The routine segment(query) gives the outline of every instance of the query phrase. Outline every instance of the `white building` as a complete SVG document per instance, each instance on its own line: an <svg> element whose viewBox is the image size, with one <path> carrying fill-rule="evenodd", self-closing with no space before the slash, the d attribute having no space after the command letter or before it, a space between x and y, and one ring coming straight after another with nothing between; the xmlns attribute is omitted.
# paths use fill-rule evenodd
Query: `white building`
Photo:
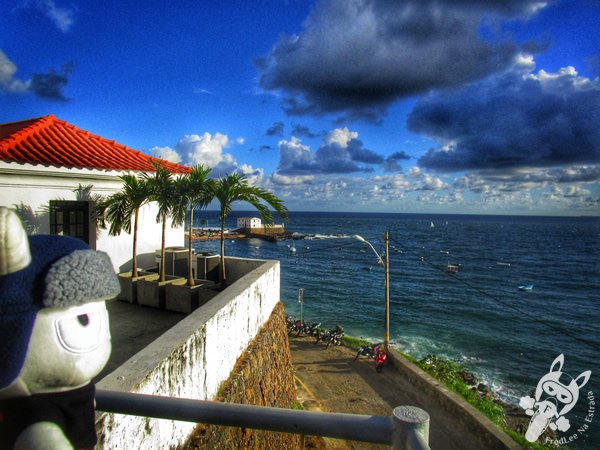
<svg viewBox="0 0 600 450"><path fill-rule="evenodd" d="M238 218L237 221L237 228L253 229L258 228L262 228L262 223L260 218L252 217L253 218L248 217L244 217L242 218Z"/></svg>
<svg viewBox="0 0 600 450"><path fill-rule="evenodd" d="M136 174L154 170L151 162L160 162L173 173L185 173L189 171L188 167L156 159L107 139L92 134L50 115L44 117L0 125L0 205L16 209L25 223L29 233L60 234L73 236L84 240L93 248L107 252L111 258L116 271L128 271L132 266L132 236L126 233L115 237L109 236L107 230L100 230L91 216L95 197L111 195L121 189L122 183L119 176L129 173ZM161 246L161 226L156 220L157 210L153 203L140 208L137 249L139 267L154 265L154 251ZM184 246L184 227L172 228L168 222L166 240L166 246Z"/></svg>

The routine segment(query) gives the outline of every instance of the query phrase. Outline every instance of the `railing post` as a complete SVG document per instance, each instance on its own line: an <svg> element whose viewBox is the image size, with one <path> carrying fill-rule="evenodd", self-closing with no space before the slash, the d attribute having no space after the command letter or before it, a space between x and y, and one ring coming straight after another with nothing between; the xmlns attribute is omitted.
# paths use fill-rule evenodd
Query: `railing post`
<svg viewBox="0 0 600 450"><path fill-rule="evenodd" d="M422 409L414 406L400 406L393 409L393 424L392 447L394 450L415 449L425 449L429 448L429 429L430 417L428 413Z"/></svg>

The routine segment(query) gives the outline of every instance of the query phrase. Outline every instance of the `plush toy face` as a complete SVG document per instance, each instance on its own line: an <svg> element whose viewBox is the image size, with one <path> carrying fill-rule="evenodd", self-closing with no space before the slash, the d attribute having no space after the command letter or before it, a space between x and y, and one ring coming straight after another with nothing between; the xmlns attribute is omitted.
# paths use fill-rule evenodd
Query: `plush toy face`
<svg viewBox="0 0 600 450"><path fill-rule="evenodd" d="M24 366L19 376L20 381L25 385L31 394L64 391L85 385L92 378L100 372L108 360L111 349L108 316L104 301L98 301L68 308L46 308L41 310L36 318Z"/></svg>

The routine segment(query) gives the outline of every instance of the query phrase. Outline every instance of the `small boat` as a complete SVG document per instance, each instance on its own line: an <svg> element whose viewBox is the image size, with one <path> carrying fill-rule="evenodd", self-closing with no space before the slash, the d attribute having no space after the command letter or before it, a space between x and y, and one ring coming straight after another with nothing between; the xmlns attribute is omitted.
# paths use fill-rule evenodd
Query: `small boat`
<svg viewBox="0 0 600 450"><path fill-rule="evenodd" d="M434 222L431 221L430 226L430 228L434 228L435 226Z"/></svg>
<svg viewBox="0 0 600 450"><path fill-rule="evenodd" d="M533 290L534 285L532 284L527 284L529 285L524 285L518 286L518 290L523 291L529 291Z"/></svg>
<svg viewBox="0 0 600 450"><path fill-rule="evenodd" d="M497 262L497 265L506 266L510 267L511 265L511 263L503 262Z"/></svg>
<svg viewBox="0 0 600 450"><path fill-rule="evenodd" d="M459 265L453 264L447 264L446 271L448 273L455 274L459 272Z"/></svg>

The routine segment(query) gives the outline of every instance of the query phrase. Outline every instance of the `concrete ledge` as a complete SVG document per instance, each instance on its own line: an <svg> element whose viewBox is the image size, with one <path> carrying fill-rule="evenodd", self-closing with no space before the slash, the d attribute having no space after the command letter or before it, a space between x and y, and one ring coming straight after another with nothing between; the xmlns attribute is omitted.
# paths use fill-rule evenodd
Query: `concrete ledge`
<svg viewBox="0 0 600 450"><path fill-rule="evenodd" d="M251 261L239 259L240 265L236 268L236 259L226 258L239 278L204 305L197 309L96 384L101 389L207 400L214 398L221 383L228 379L236 361L270 316L280 297L280 267L278 261ZM171 448L183 445L195 426L190 423L104 413L97 417L98 448Z"/></svg>
<svg viewBox="0 0 600 450"><path fill-rule="evenodd" d="M453 414L467 427L477 433L486 444L486 448L493 449L519 449L523 448L474 407L443 384L409 361L403 356L392 349L388 355L388 361L392 362L394 368L420 389L426 392L438 401L441 406Z"/></svg>

